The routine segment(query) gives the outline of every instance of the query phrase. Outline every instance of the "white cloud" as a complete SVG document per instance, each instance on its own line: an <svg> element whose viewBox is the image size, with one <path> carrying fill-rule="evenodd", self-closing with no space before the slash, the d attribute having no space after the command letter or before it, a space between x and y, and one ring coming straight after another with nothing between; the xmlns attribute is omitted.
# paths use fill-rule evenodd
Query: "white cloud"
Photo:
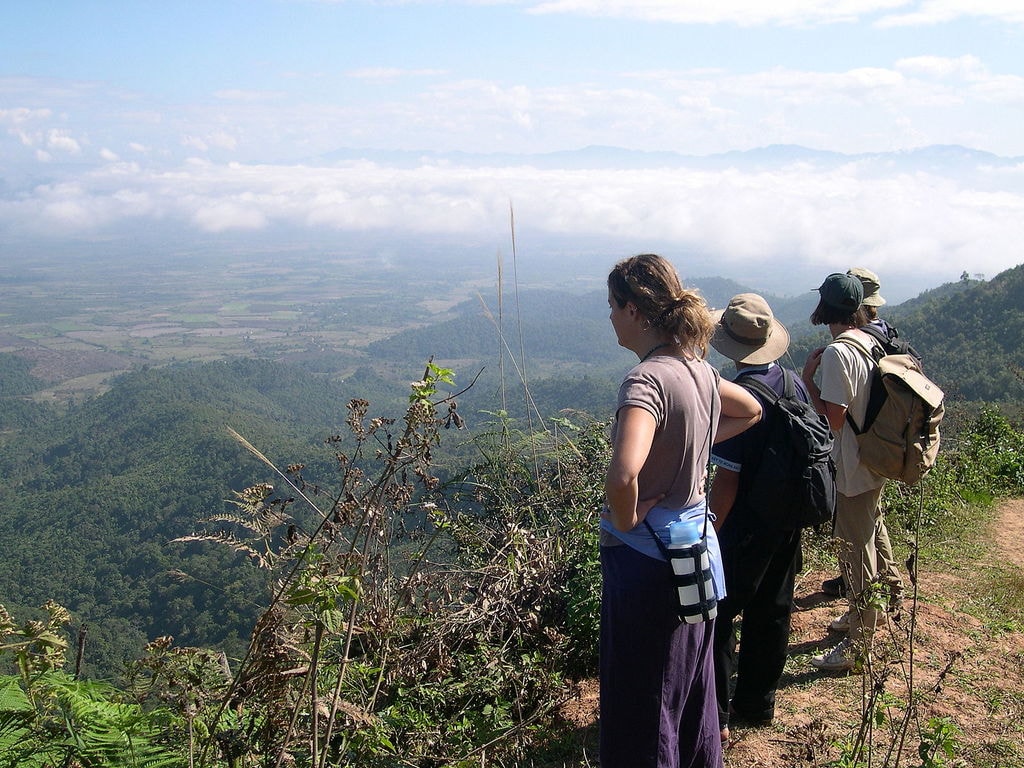
<svg viewBox="0 0 1024 768"><path fill-rule="evenodd" d="M257 230L265 228L268 222L267 218L257 207L252 205L250 201L230 199L226 199L203 205L194 211L192 220L202 230L215 233L231 230Z"/></svg>
<svg viewBox="0 0 1024 768"><path fill-rule="evenodd" d="M910 75L940 79L953 78L962 78L972 80L979 80L988 76L984 66L977 56L968 55L951 58L940 56L914 56L899 59L896 63L895 67L897 71Z"/></svg>
<svg viewBox="0 0 1024 768"><path fill-rule="evenodd" d="M22 107L8 109L0 109L0 125L13 126L23 126L31 122L36 122L48 120L52 117L52 111L49 109L33 109Z"/></svg>
<svg viewBox="0 0 1024 768"><path fill-rule="evenodd" d="M848 23L871 20L883 27L932 25L967 18L990 19L1016 25L1024 23L1024 8L1018 0L775 0L771 3L760 0L720 0L714 3L703 0L542 0L537 2L526 3L528 11L535 14L560 14L618 18L655 22L708 25L728 23L746 27L766 25L805 26L829 23Z"/></svg>
<svg viewBox="0 0 1024 768"><path fill-rule="evenodd" d="M989 19L1015 25L1024 24L1024 7L1016 0L920 0L909 12L892 14L881 19L878 23L880 27L922 26L953 22L965 18L974 18Z"/></svg>
<svg viewBox="0 0 1024 768"><path fill-rule="evenodd" d="M20 233L41 236L111 231L132 220L178 222L199 232L256 232L271 226L344 231L372 230L410 235L456 235L470 240L502 236L507 230L509 203L514 204L518 226L558 236L672 243L684 251L715 254L723 272L782 260L795 268L854 263L869 255L875 268L897 275L927 263L929 272L957 273L966 266L991 275L1019 262L1019 243L1024 240L1024 168L978 169L967 179L916 171L884 170L863 161L826 169L805 163L770 171L678 169L614 170L539 170L527 167L472 168L426 164L404 170L363 162L341 167L222 165L196 160L165 173L155 173L131 164L108 165L73 183L44 185L17 199L0 201L0 225Z"/></svg>
<svg viewBox="0 0 1024 768"><path fill-rule="evenodd" d="M994 104L1006 104L1024 107L1024 77L1006 75L992 77L976 82L972 87L971 92L980 100L990 102Z"/></svg>
<svg viewBox="0 0 1024 768"><path fill-rule="evenodd" d="M48 150L53 150L75 155L79 154L81 150L79 142L69 135L67 131L58 129L51 129L47 132L45 143Z"/></svg>
<svg viewBox="0 0 1024 768"><path fill-rule="evenodd" d="M277 101L287 96L286 93L278 91L261 91L237 89L225 89L214 92L214 96L219 99L230 102L251 103L260 103L273 101Z"/></svg>
<svg viewBox="0 0 1024 768"><path fill-rule="evenodd" d="M181 143L184 147L198 150L205 153L209 148L208 144L200 137L192 135L185 135L181 137Z"/></svg>
<svg viewBox="0 0 1024 768"><path fill-rule="evenodd" d="M237 137L225 131L214 131L206 136L206 142L211 146L223 149L232 150L236 149L238 145Z"/></svg>

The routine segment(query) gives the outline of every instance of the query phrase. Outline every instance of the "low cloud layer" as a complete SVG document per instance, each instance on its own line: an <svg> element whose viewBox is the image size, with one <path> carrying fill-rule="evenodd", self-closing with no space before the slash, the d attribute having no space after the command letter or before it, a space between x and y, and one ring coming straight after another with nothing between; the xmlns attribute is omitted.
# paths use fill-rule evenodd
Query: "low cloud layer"
<svg viewBox="0 0 1024 768"><path fill-rule="evenodd" d="M925 266L930 273L995 273L1018 263L1024 235L1024 165L977 166L951 174L904 166L894 158L787 164L767 170L672 168L544 170L526 166L478 167L423 163L409 169L364 162L327 166L216 164L196 159L170 171L153 172L133 163L114 162L67 181L37 185L12 199L0 200L0 229L29 240L113 236L124 225L152 222L173 225L184 237L259 232L272 227L315 233L376 232L399 236L433 236L500 239L508 232L509 205L514 207L517 225L532 232L564 238L606 238L633 243L668 243L687 251L714 255L726 273L741 266L869 263L880 271L903 274Z"/></svg>

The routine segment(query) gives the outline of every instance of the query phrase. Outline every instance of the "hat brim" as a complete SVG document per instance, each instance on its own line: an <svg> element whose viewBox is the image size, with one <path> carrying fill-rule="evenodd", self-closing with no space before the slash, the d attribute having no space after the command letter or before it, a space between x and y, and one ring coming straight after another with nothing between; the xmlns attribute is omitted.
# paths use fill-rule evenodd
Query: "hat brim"
<svg viewBox="0 0 1024 768"><path fill-rule="evenodd" d="M862 302L863 305L876 307L886 304L886 300L880 295L876 293L876 294L869 296L865 297Z"/></svg>
<svg viewBox="0 0 1024 768"><path fill-rule="evenodd" d="M715 350L733 361L753 365L770 363L782 357L788 349L790 342L790 334L784 325L776 319L772 319L771 331L764 343L759 345L748 344L737 340L729 335L721 320L725 310L716 310L711 313L715 324L715 331L710 343Z"/></svg>

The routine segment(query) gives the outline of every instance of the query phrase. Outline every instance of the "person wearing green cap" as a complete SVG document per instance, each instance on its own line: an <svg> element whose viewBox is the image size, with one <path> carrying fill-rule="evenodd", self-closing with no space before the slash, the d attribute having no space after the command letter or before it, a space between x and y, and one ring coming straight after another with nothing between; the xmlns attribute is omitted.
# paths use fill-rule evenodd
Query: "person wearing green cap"
<svg viewBox="0 0 1024 768"><path fill-rule="evenodd" d="M881 522L876 540L877 550L876 554L878 575L887 590L888 609L892 614L901 610L904 587L902 576L895 560L887 528L880 510L879 517ZM862 309L867 321L863 327L869 331L875 330L881 334L881 338L892 340L899 336L897 329L878 316L878 307L885 305L887 300L880 294L880 281L877 274L865 267L852 267L846 274L859 278L863 289ZM843 574L822 582L822 591L827 595L845 597L847 592ZM830 626L838 631L846 631L848 627L848 614L835 620Z"/></svg>
<svg viewBox="0 0 1024 768"><path fill-rule="evenodd" d="M847 588L849 635L830 651L812 659L813 666L828 671L846 671L854 668L860 655L868 652L875 628L884 618L866 598L869 587L877 578L877 539L881 522L879 502L885 479L860 463L856 435L846 423L847 411L857 422L863 422L869 397L872 368L866 357L841 340L845 335L870 349L875 343L871 336L860 328L868 322L862 307L864 296L863 285L858 277L844 273L832 273L819 288L819 302L811 317L812 325L826 325L834 342L809 354L801 376L817 410L825 416L837 437L834 449L837 468L837 503L834 535L843 542L838 555ZM820 385L814 381L817 373L820 379Z"/></svg>

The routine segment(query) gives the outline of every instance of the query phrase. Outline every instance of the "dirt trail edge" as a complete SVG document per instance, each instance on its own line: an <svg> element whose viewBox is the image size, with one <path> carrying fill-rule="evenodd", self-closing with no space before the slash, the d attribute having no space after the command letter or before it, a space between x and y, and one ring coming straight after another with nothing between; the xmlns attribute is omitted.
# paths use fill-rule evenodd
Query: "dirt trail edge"
<svg viewBox="0 0 1024 768"><path fill-rule="evenodd" d="M967 595L975 596L986 587L976 574L985 572L986 565L1013 565L1024 570L1024 499L1003 502L995 509L989 537L991 546L980 564L928 562L920 563L914 639L914 685L918 725L909 728L901 766L920 765L918 727L927 731L930 718L949 719L960 731L962 765L1024 766L1024 634L1019 631L992 631L999 618L984 622L962 610ZM820 591L821 579L833 574L804 572L798 582L788 661L777 702L777 721L771 728L742 731L726 751L726 767L781 766L816 768L836 757L836 744L849 738L859 719L861 697L865 694L863 676L825 676L809 668L808 655L837 642L840 636L827 630L829 621L843 611L843 602L825 597ZM875 670L874 679L885 678L886 692L899 702L907 700L907 640L909 636L909 614L906 610L879 636L878 657L886 667ZM887 744L885 723L879 729L879 743ZM895 717L901 708L897 705L890 714ZM877 765L885 755L876 754Z"/></svg>
<svg viewBox="0 0 1024 768"><path fill-rule="evenodd" d="M1015 564L1019 568L1024 569L1024 499L1015 499L1004 503L999 507L997 527L994 532L994 538L996 546L996 552L1002 561Z"/></svg>

